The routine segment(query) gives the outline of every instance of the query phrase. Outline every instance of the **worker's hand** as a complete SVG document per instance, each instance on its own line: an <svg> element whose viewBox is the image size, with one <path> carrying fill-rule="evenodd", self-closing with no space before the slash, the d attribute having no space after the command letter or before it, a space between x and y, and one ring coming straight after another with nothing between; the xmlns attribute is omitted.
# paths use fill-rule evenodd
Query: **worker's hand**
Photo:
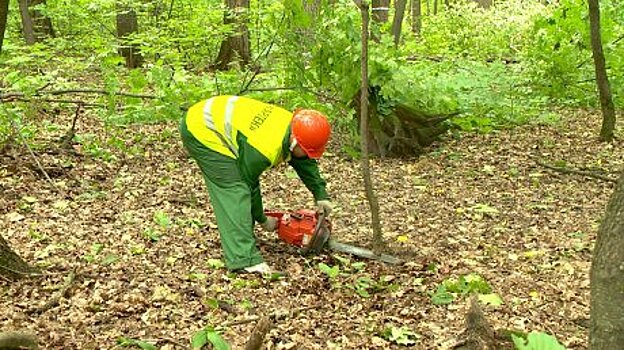
<svg viewBox="0 0 624 350"><path fill-rule="evenodd" d="M317 206L317 212L324 212L326 216L329 216L331 213L333 209L333 204L328 200L320 200L316 202Z"/></svg>
<svg viewBox="0 0 624 350"><path fill-rule="evenodd" d="M278 225L278 220L277 218L272 216L268 216L266 221L263 223L261 225L263 229L269 232L272 232L276 230Z"/></svg>

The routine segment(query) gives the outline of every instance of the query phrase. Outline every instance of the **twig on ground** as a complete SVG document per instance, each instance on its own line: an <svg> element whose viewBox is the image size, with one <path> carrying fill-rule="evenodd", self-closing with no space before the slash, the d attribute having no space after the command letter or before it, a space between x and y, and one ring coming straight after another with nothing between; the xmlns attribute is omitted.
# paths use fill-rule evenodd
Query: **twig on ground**
<svg viewBox="0 0 624 350"><path fill-rule="evenodd" d="M68 131L67 134L62 137L61 138L62 148L66 149L71 148L72 139L74 138L75 134L75 128L77 120L80 114L81 110L83 106L82 104L78 104L72 123L71 127Z"/></svg>
<svg viewBox="0 0 624 350"><path fill-rule="evenodd" d="M558 172L566 174L572 174L594 178L608 182L616 183L617 179L604 175L588 171L584 171L565 167L559 167L547 164L541 161L535 157L531 158L539 165L548 169Z"/></svg>
<svg viewBox="0 0 624 350"><path fill-rule="evenodd" d="M59 305L60 300L62 297L66 297L68 292L76 277L76 273L74 269L65 279L65 281L60 290L51 297L50 300L40 307L35 307L25 312L28 314L40 314L45 312Z"/></svg>
<svg viewBox="0 0 624 350"><path fill-rule="evenodd" d="M20 138L22 142L27 149L39 169L44 175L46 179L52 186L56 191L64 197L67 197L64 191L61 190L52 180L48 174L44 169L36 156L21 133L20 129L12 118L10 118L11 123L16 132Z"/></svg>

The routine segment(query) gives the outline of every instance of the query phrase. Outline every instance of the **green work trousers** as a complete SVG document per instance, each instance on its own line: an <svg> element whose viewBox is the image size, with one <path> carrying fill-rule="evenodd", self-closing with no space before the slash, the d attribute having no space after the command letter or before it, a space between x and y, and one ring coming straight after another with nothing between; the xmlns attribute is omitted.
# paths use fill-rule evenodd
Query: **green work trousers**
<svg viewBox="0 0 624 350"><path fill-rule="evenodd" d="M226 265L229 270L236 270L262 263L263 259L256 245L255 236L253 232L253 221L251 211L251 192L249 186L242 180L236 160L209 149L195 138L188 130L185 118L182 118L179 127L184 146L192 158L196 161L200 168L205 181L216 218Z"/></svg>

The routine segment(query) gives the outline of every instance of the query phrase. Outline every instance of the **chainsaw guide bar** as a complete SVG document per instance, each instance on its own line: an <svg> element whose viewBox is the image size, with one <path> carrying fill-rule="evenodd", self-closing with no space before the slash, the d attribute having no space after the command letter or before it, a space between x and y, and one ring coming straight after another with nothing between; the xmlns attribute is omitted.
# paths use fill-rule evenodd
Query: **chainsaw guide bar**
<svg viewBox="0 0 624 350"><path fill-rule="evenodd" d="M301 209L291 212L265 211L266 215L278 218L278 227L277 229L279 238L289 244L296 246L300 248L300 253L304 255L317 255L325 248L336 251L349 254L368 259L378 260L386 263L395 264L399 264L403 261L396 257L385 254L376 254L371 250L364 248L351 245L337 241L331 238L331 223L326 217L325 212L319 213L312 210Z"/></svg>

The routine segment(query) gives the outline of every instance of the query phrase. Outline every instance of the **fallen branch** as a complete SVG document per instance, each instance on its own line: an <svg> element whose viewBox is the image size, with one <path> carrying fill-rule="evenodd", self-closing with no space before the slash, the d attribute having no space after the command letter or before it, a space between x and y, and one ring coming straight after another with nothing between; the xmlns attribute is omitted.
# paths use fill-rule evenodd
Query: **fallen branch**
<svg viewBox="0 0 624 350"><path fill-rule="evenodd" d="M10 118L11 123L16 132L20 138L22 142L27 149L39 169L44 175L47 180L57 192L65 197L67 197L65 193L58 187L56 185L51 179L40 163L38 159L34 153L21 133L20 129L12 118Z"/></svg>
<svg viewBox="0 0 624 350"><path fill-rule="evenodd" d="M100 107L104 108L108 106L101 104L95 103L91 103L80 100L55 99L43 98L31 98L15 96L8 99L2 100L4 99L0 98L0 102L4 103L9 102L17 101L24 102L34 102L32 101L41 102L61 103L74 104L78 104L83 106L96 107Z"/></svg>
<svg viewBox="0 0 624 350"><path fill-rule="evenodd" d="M71 286L75 280L76 276L75 271L71 271L65 279L64 283L57 293L54 294L43 306L37 307L31 309L26 311L27 314L40 314L45 312L59 305L61 298L66 297Z"/></svg>
<svg viewBox="0 0 624 350"><path fill-rule="evenodd" d="M554 171L566 174L572 174L594 178L608 182L616 183L617 179L604 175L588 171L584 171L565 167L559 167L550 165L543 162L536 158L532 158L536 163L541 166Z"/></svg>
<svg viewBox="0 0 624 350"><path fill-rule="evenodd" d="M79 104L76 109L76 111L73 119L72 122L71 128L68 130L67 134L62 137L61 138L61 142L62 148L67 149L71 148L72 141L75 135L75 129L76 123L83 105Z"/></svg>
<svg viewBox="0 0 624 350"><path fill-rule="evenodd" d="M66 89L64 90L39 91L32 95L38 97L47 95L51 95L55 96L69 94L96 94L112 96L120 96L136 98L149 99L153 99L158 98L153 95L137 94L122 92L113 92L104 90L96 89ZM8 100L12 100L18 98L29 98L25 94L17 92L15 93L9 93L0 95L0 101Z"/></svg>
<svg viewBox="0 0 624 350"><path fill-rule="evenodd" d="M29 349L33 350L38 349L37 339L36 336L29 332L17 331L11 331L9 332L0 332L0 350L12 350Z"/></svg>

